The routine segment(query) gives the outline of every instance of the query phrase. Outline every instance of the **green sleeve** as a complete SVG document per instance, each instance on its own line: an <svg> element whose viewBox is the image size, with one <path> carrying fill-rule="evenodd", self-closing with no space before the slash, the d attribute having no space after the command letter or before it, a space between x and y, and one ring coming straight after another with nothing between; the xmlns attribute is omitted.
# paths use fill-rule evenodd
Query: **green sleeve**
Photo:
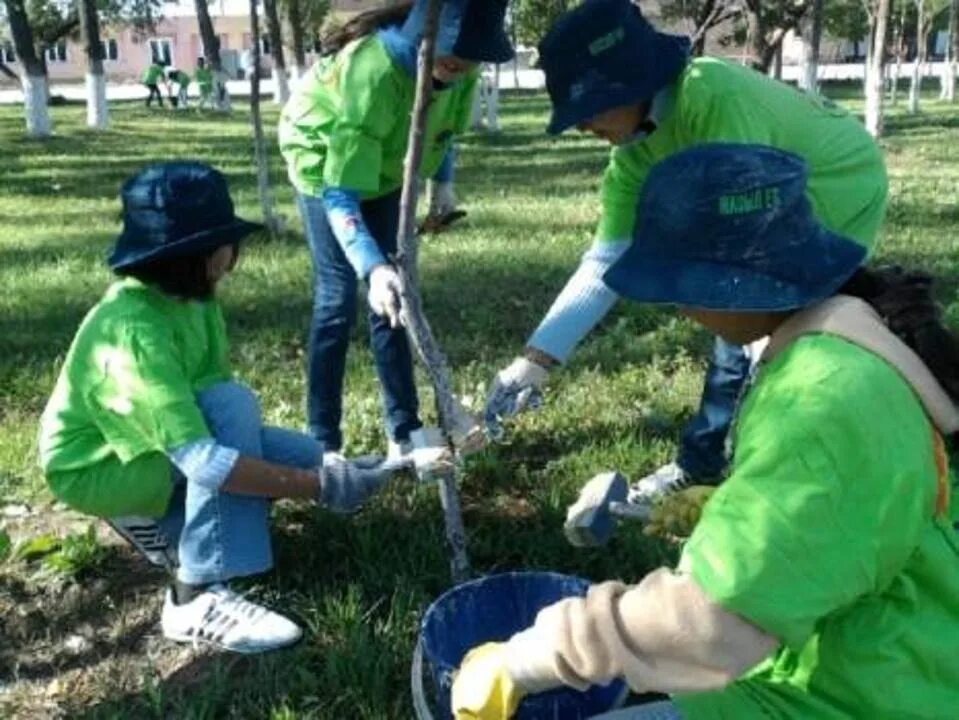
<svg viewBox="0 0 959 720"><path fill-rule="evenodd" d="M877 358L857 359L849 353L866 353L855 347L844 351L848 370L821 365L816 353L795 356L791 368L763 368L773 376L759 381L744 405L738 431L732 473L704 508L703 516L683 551L679 568L690 573L714 600L782 640L789 647L799 652L820 621L888 585L913 553L934 506L934 471L924 458L932 446L928 422L903 381ZM927 466L931 480L926 484L917 468ZM773 362L790 363L791 348Z"/></svg>
<svg viewBox="0 0 959 720"><path fill-rule="evenodd" d="M178 446L210 435L172 334L168 330L145 323L127 324L116 333L115 343L94 350L95 372L91 374L86 400L93 421L123 463L147 452L165 452Z"/></svg>
<svg viewBox="0 0 959 720"><path fill-rule="evenodd" d="M479 68L475 68L461 80L462 87L459 91L457 107L455 109L454 132L458 135L465 133L468 128L471 119L474 97L479 87L480 75Z"/></svg>
<svg viewBox="0 0 959 720"><path fill-rule="evenodd" d="M376 193L380 188L380 179L383 162L383 143L398 116L404 116L410 110L401 106L401 99L391 75L391 66L383 64L380 53L363 52L362 46L359 51L349 54L339 72L339 87L340 105L331 130L322 174L324 186L350 189L363 193Z"/></svg>
<svg viewBox="0 0 959 720"><path fill-rule="evenodd" d="M604 174L601 187L602 216L597 233L597 241L608 242L632 238L638 218L637 210L639 197L649 171L653 163L640 151L635 148L614 148L611 154L610 161Z"/></svg>

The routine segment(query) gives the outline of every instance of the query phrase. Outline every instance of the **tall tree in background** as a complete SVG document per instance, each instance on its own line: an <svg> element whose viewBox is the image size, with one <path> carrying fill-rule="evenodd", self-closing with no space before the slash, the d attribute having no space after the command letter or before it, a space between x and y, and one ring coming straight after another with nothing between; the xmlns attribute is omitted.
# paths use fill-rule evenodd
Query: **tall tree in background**
<svg viewBox="0 0 959 720"><path fill-rule="evenodd" d="M819 85L818 80L818 72L823 24L823 0L813 0L804 23L800 24L803 43L802 65L799 80L799 86L808 92L818 92Z"/></svg>
<svg viewBox="0 0 959 720"><path fill-rule="evenodd" d="M669 21L680 21L685 27L690 37L692 45L692 55L702 55L705 49L708 33L712 30L742 16L742 7L737 0L668 0L660 4L663 19Z"/></svg>
<svg viewBox="0 0 959 720"><path fill-rule="evenodd" d="M891 0L869 0L870 37L869 52L866 69L865 126L873 137L881 137L883 127L884 78L885 74L886 44L891 6Z"/></svg>
<svg viewBox="0 0 959 720"><path fill-rule="evenodd" d="M92 128L106 129L108 125L108 108L106 90L106 82L103 65L104 55L100 34L99 14L95 0L79 0L79 15L81 38L87 59L86 87L87 97L87 125Z"/></svg>
<svg viewBox="0 0 959 720"><path fill-rule="evenodd" d="M944 70L941 80L941 89L940 98L946 100L951 103L955 101L956 70L956 63L959 58L959 0L952 0L950 6L948 28L948 38L946 52L946 61Z"/></svg>
<svg viewBox="0 0 959 720"><path fill-rule="evenodd" d="M207 64L213 73L213 86L214 100L218 109L224 111L230 111L230 100L226 85L226 75L223 69L220 53L220 42L215 30L208 8L208 0L195 0L195 7L200 35L203 47L203 54Z"/></svg>
<svg viewBox="0 0 959 720"><path fill-rule="evenodd" d="M272 66L272 76L274 87L274 102L284 105L290 96L289 83L289 77L287 72L280 19L277 7L277 0L263 0L264 11L271 52Z"/></svg>
<svg viewBox="0 0 959 720"><path fill-rule="evenodd" d="M922 71L927 58L927 40L932 18L932 13L927 13L925 0L914 0L917 14L915 33L916 53L910 79L910 90L908 104L908 111L913 114L919 111L919 99L921 87Z"/></svg>
<svg viewBox="0 0 959 720"><path fill-rule="evenodd" d="M762 72L768 72L778 53L786 34L797 26L810 6L813 0L743 0L744 19L746 27L746 40L749 53L749 65Z"/></svg>
<svg viewBox="0 0 959 720"><path fill-rule="evenodd" d="M23 75L21 79L24 97L27 135L35 138L48 136L52 133L48 107L48 93L46 68L38 56L34 36L23 0L5 0L6 13L16 54L21 64Z"/></svg>
<svg viewBox="0 0 959 720"><path fill-rule="evenodd" d="M315 39L319 37L320 30L328 15L330 4L329 0L276 0L280 13L286 21L293 57L292 78L299 78L307 69L307 62L306 55L308 45L312 45Z"/></svg>
<svg viewBox="0 0 959 720"><path fill-rule="evenodd" d="M578 4L577 0L514 0L514 16L516 24L516 36L521 44L535 46L560 15Z"/></svg>
<svg viewBox="0 0 959 720"><path fill-rule="evenodd" d="M252 51L252 64L253 70L250 74L250 98L251 120L253 134L254 160L256 172L258 195L263 216L263 221L270 235L275 238L280 232L280 221L275 212L275 204L269 177L269 162L262 122L260 102L260 80L258 71L261 61L261 47L258 8L258 0L250 0L250 20Z"/></svg>
<svg viewBox="0 0 959 720"><path fill-rule="evenodd" d="M891 12L896 18L892 32L891 53L895 57L895 61L889 82L890 89L889 96L891 106L896 106L898 102L899 83L901 76L901 70L903 62L910 49L910 43L907 38L907 28L912 17L910 11L914 0L892 0Z"/></svg>

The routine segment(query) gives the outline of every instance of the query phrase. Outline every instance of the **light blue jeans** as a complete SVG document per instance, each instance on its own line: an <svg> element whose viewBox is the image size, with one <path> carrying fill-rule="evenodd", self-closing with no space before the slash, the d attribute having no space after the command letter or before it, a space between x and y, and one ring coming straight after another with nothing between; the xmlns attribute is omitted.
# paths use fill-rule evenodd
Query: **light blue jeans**
<svg viewBox="0 0 959 720"><path fill-rule="evenodd" d="M178 543L179 562L178 579L187 584L209 584L269 571L273 565L269 520L271 503L269 499L255 496L233 494L190 482L178 472L174 471L175 490L167 514L157 522L169 541ZM322 457L322 446L309 435L280 428L264 426L257 398L249 388L236 382L226 382L212 386L197 395L198 404L217 443L238 450L241 454L284 465L306 469L318 467Z"/></svg>

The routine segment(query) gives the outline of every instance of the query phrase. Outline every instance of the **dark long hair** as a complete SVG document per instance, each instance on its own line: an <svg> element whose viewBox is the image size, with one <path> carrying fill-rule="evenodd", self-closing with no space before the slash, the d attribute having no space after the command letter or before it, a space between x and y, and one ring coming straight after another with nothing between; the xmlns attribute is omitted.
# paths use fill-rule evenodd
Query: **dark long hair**
<svg viewBox="0 0 959 720"><path fill-rule="evenodd" d="M163 257L145 261L118 269L115 274L122 277L131 276L146 284L154 286L166 294L184 301L202 301L211 299L214 294L215 284L208 276L208 261L219 248L218 247L202 253L181 256ZM231 243L233 250L233 262L236 262L239 251L239 244Z"/></svg>
<svg viewBox="0 0 959 720"><path fill-rule="evenodd" d="M321 38L321 55L324 57L335 54L352 41L371 34L378 30L389 26L402 24L406 19L413 5L413 0L404 0L391 6L362 13L351 19L341 27L333 29Z"/></svg>
<svg viewBox="0 0 959 720"><path fill-rule="evenodd" d="M896 265L873 268L860 268L838 292L860 298L870 304L882 318L891 331L895 334L919 356L954 402L959 403L959 337L943 321L941 312L932 295L933 277L925 272L904 269ZM953 436L954 447L959 437Z"/></svg>

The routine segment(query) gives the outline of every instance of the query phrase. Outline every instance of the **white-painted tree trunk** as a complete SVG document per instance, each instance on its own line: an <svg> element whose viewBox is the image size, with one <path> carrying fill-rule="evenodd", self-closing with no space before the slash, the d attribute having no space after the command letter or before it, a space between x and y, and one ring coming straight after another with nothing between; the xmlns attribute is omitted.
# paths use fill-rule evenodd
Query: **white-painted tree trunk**
<svg viewBox="0 0 959 720"><path fill-rule="evenodd" d="M499 132L498 115L499 91L500 71L500 67L497 63L494 67L492 78L487 99L486 111L487 123L487 129L491 132Z"/></svg>
<svg viewBox="0 0 959 720"><path fill-rule="evenodd" d="M484 80L481 76L477 84L476 90L474 91L471 109L470 124L470 128L474 130L479 130L483 129L483 125L482 121L483 115L483 106Z"/></svg>
<svg viewBox="0 0 959 720"><path fill-rule="evenodd" d="M890 5L890 0L878 0L874 18L871 49L867 66L865 109L865 125L868 132L875 138L881 137L883 126L883 112L885 69L885 51Z"/></svg>
<svg viewBox="0 0 959 720"><path fill-rule="evenodd" d="M27 129L28 136L36 138L45 137L51 135L51 125L48 107L48 100L47 77L25 74L22 79Z"/></svg>
<svg viewBox="0 0 959 720"><path fill-rule="evenodd" d="M890 102L892 106L896 106L899 98L899 83L902 73L902 54L897 52L896 61L893 67L891 80L890 83Z"/></svg>
<svg viewBox="0 0 959 720"><path fill-rule="evenodd" d="M801 39L802 43L801 68L799 78L799 84L800 88L808 92L814 93L818 91L818 64L813 52L813 44L808 40L805 33Z"/></svg>
<svg viewBox="0 0 959 720"><path fill-rule="evenodd" d="M95 74L87 72L85 77L87 101L87 125L92 128L105 130L108 126L108 106L106 88L106 80L104 74Z"/></svg>
<svg viewBox="0 0 959 720"><path fill-rule="evenodd" d="M290 85L289 80L285 72L274 67L272 71L272 77L274 90L273 97L274 103L281 105L285 105L290 96Z"/></svg>
<svg viewBox="0 0 959 720"><path fill-rule="evenodd" d="M943 71L941 75L941 82L940 99L950 102L955 102L956 68L955 61L950 58L944 65Z"/></svg>
<svg viewBox="0 0 959 720"><path fill-rule="evenodd" d="M922 65L917 57L913 64L910 80L910 88L907 108L909 113L914 114L918 112L919 106L919 93L921 85L922 69Z"/></svg>

